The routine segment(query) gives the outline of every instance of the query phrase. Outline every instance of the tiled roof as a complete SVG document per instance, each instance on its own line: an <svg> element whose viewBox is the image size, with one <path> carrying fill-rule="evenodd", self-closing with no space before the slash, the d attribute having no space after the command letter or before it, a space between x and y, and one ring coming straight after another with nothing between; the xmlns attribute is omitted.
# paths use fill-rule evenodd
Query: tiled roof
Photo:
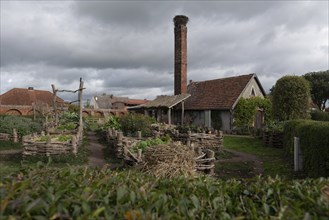
<svg viewBox="0 0 329 220"><path fill-rule="evenodd" d="M113 103L118 103L118 102L126 104L128 103L128 97L118 97L111 95L104 95L100 96L95 96L95 99L97 103L98 107L98 108L103 109L111 109Z"/></svg>
<svg viewBox="0 0 329 220"><path fill-rule="evenodd" d="M39 90L20 88L14 88L0 96L0 101L1 105L22 105L31 106L33 102L34 103L40 102L43 103L47 104L50 106L54 105L53 104L53 93L43 90ZM57 98L57 102L64 102L64 100L58 97Z"/></svg>
<svg viewBox="0 0 329 220"><path fill-rule="evenodd" d="M195 110L216 109L232 109L234 104L249 82L256 74L250 74L248 75L242 75L234 77L225 78L205 81L199 82L193 82L188 85L187 92L191 94L191 96L185 103L185 109Z"/></svg>
<svg viewBox="0 0 329 220"><path fill-rule="evenodd" d="M150 100L143 99L145 100L141 99L129 99L127 104L130 105L139 105L144 104L150 101Z"/></svg>
<svg viewBox="0 0 329 220"><path fill-rule="evenodd" d="M163 95L157 96L156 99L155 99L144 104L137 106L131 107L128 109L146 108L171 108L174 106L187 99L190 97L190 94L181 94L179 95L171 95L173 96Z"/></svg>

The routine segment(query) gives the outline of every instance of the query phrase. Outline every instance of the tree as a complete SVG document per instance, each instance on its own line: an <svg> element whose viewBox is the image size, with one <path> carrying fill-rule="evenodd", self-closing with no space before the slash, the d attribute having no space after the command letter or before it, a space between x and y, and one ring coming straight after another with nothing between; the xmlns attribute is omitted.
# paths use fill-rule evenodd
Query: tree
<svg viewBox="0 0 329 220"><path fill-rule="evenodd" d="M274 119L281 121L295 119L304 119L309 117L308 111L309 109L310 91L310 87L308 82L305 78L298 76L284 76L277 81L273 93L273 99L272 99Z"/></svg>
<svg viewBox="0 0 329 220"><path fill-rule="evenodd" d="M310 82L311 90L311 94L312 100L319 108L322 112L325 108L325 103L328 101L329 97L329 70L325 70L327 71L312 72L306 73L303 77Z"/></svg>

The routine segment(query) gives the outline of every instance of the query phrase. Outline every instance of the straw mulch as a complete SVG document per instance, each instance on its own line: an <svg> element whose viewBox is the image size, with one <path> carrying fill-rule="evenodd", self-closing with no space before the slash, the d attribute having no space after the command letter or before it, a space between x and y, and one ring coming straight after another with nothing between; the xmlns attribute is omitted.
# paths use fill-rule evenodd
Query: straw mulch
<svg viewBox="0 0 329 220"><path fill-rule="evenodd" d="M190 150L187 146L181 145L157 145L151 147L147 149L143 152L143 162L140 164L139 169L148 174L154 175L158 178L171 178L179 176L196 176L196 171L195 169L196 163L194 158L195 156L194 152Z"/></svg>

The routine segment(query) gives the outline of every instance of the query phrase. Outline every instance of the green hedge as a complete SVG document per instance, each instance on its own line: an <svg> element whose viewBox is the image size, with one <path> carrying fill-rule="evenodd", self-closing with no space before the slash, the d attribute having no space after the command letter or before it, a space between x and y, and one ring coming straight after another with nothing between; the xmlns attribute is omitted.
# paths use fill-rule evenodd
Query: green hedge
<svg viewBox="0 0 329 220"><path fill-rule="evenodd" d="M313 177L329 176L329 122L322 122L307 120L293 120L286 123L284 127L284 143L285 151L289 156L293 157L293 137L299 137L300 141L304 164L303 163L303 168L307 175Z"/></svg>
<svg viewBox="0 0 329 220"><path fill-rule="evenodd" d="M329 112L316 111L311 113L311 118L312 120L321 121L329 121Z"/></svg>
<svg viewBox="0 0 329 220"><path fill-rule="evenodd" d="M39 169L23 170L0 182L0 196L1 202L0 219L124 219L128 220L137 219L326 219L328 215L328 195L322 192L329 183L329 179L324 178L286 181L279 178L258 178L242 181L233 179L225 181L207 177L191 178L159 179L136 172L118 172L107 169L94 169L85 167L75 168L64 168L58 169L54 168L40 167Z"/></svg>

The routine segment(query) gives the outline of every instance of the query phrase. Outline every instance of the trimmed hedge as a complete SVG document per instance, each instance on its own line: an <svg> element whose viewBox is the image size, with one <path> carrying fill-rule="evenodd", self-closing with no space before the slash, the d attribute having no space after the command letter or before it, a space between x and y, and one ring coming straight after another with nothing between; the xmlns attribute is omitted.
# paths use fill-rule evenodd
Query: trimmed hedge
<svg viewBox="0 0 329 220"><path fill-rule="evenodd" d="M24 169L0 182L0 199L1 204L0 219L124 219L128 220L155 219L299 219L327 219L329 212L328 195L324 192L329 184L329 179L324 178L286 181L279 178L267 178L259 177L249 180L237 180L233 179L225 181L205 177L193 178L158 179L136 172L123 172L111 171L106 168L101 170L84 167L58 169L54 168L41 167L37 169Z"/></svg>
<svg viewBox="0 0 329 220"><path fill-rule="evenodd" d="M313 177L329 177L329 122L323 122L307 120L293 120L286 123L284 127L284 143L285 151L289 156L293 157L293 137L299 137L300 141L303 158L303 168L307 175Z"/></svg>
<svg viewBox="0 0 329 220"><path fill-rule="evenodd" d="M329 112L315 111L316 112L312 112L311 115L311 119L317 121L329 121Z"/></svg>

